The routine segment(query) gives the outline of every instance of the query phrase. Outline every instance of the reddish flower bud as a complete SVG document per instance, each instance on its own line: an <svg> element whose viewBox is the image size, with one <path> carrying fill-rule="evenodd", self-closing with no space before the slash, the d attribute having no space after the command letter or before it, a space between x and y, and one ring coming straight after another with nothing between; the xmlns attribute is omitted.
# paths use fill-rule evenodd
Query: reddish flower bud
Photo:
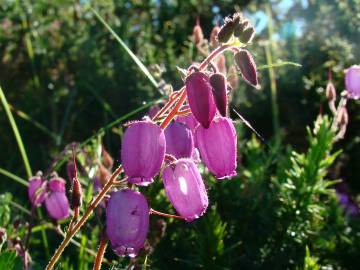
<svg viewBox="0 0 360 270"><path fill-rule="evenodd" d="M205 129L200 126L196 131L196 135L198 143L198 147L202 158L207 167L218 179L229 178L236 175L237 159L237 138L236 131L231 119L223 117L218 117L213 121L208 129Z"/></svg>
<svg viewBox="0 0 360 270"><path fill-rule="evenodd" d="M42 173L38 172L35 176L31 177L29 181L28 194L29 199L33 206L36 207L40 206L44 201L45 199L47 182L42 178Z"/></svg>
<svg viewBox="0 0 360 270"><path fill-rule="evenodd" d="M69 212L70 208L69 206L69 202L66 196L65 189L65 180L55 175L48 183L48 187L49 191L48 195L45 201L45 205L48 212L50 216L51 217L56 220L60 220L68 217L70 213Z"/></svg>
<svg viewBox="0 0 360 270"><path fill-rule="evenodd" d="M236 37L240 37L243 32L246 28L250 26L250 24L249 20L246 19L244 20L237 25L234 30L234 36Z"/></svg>
<svg viewBox="0 0 360 270"><path fill-rule="evenodd" d="M72 182L74 177L76 177L76 166L73 161L74 160L68 160L67 165L67 170L68 180L69 178L70 182Z"/></svg>
<svg viewBox="0 0 360 270"><path fill-rule="evenodd" d="M146 185L150 184L153 180L152 179L160 170L160 168L164 160L166 144L164 132L161 128L151 121L139 121L131 124L127 129L124 134L122 142L121 157L125 174L129 177L128 181L135 184Z"/></svg>
<svg viewBox="0 0 360 270"><path fill-rule="evenodd" d="M346 72L345 79L345 81L346 89L348 93L348 97L355 99L359 99L360 97L360 65L354 65L344 71Z"/></svg>
<svg viewBox="0 0 360 270"><path fill-rule="evenodd" d="M233 65L231 65L228 72L228 77L227 81L230 86L232 89L236 89L238 86L239 77L238 79L238 73L235 66Z"/></svg>
<svg viewBox="0 0 360 270"><path fill-rule="evenodd" d="M215 26L212 30L210 36L210 43L212 47L216 47L220 44L219 43L217 39L218 34L220 30L220 27L219 26Z"/></svg>
<svg viewBox="0 0 360 270"><path fill-rule="evenodd" d="M163 172L163 177L166 194L179 215L189 222L203 215L207 208L208 204L208 198L204 183L196 165L191 159L181 159L166 167Z"/></svg>
<svg viewBox="0 0 360 270"><path fill-rule="evenodd" d="M336 90L334 84L330 81L329 81L326 87L326 96L329 102L330 101L335 101L336 99Z"/></svg>
<svg viewBox="0 0 360 270"><path fill-rule="evenodd" d="M208 76L201 72L194 72L187 77L185 82L188 101L192 113L199 123L206 128L208 128L216 113L216 108L212 92L212 87L210 84Z"/></svg>
<svg viewBox="0 0 360 270"><path fill-rule="evenodd" d="M114 161L110 154L108 153L104 147L103 145L102 147L102 162L104 166L110 170L112 169Z"/></svg>
<svg viewBox="0 0 360 270"><path fill-rule="evenodd" d="M194 26L193 31L193 39L195 44L198 44L202 42L204 38L203 32L200 25L198 25L198 24Z"/></svg>
<svg viewBox="0 0 360 270"><path fill-rule="evenodd" d="M71 198L71 205L73 209L80 207L82 203L82 189L81 184L79 180L80 179L74 178L72 189Z"/></svg>
<svg viewBox="0 0 360 270"><path fill-rule="evenodd" d="M164 130L166 141L166 153L171 155L178 159L186 157L191 157L194 147L193 137L192 132L185 124L178 122L171 122L168 127Z"/></svg>
<svg viewBox="0 0 360 270"><path fill-rule="evenodd" d="M348 113L346 107L341 107L339 110L337 118L340 125L341 126L347 126L349 121L349 118Z"/></svg>
<svg viewBox="0 0 360 270"><path fill-rule="evenodd" d="M237 25L232 19L226 18L225 21L224 25L221 28L218 33L217 38L219 42L224 43L228 42L230 38L231 38L234 32L235 26Z"/></svg>
<svg viewBox="0 0 360 270"><path fill-rule="evenodd" d="M244 80L248 83L256 88L259 88L257 73L256 69L256 65L252 56L247 50L241 50L235 54L234 59L237 66L241 73Z"/></svg>
<svg viewBox="0 0 360 270"><path fill-rule="evenodd" d="M99 164L98 179L101 185L104 186L108 181L111 175L110 171L101 164Z"/></svg>
<svg viewBox="0 0 360 270"><path fill-rule="evenodd" d="M240 41L245 44L250 43L251 43L255 35L255 31L254 27L251 26L243 30L239 38Z"/></svg>
<svg viewBox="0 0 360 270"><path fill-rule="evenodd" d="M227 110L227 102L228 104L227 97L227 88L225 76L220 73L215 73L210 76L210 83L213 89L213 94L216 106L219 112L222 116L226 116Z"/></svg>
<svg viewBox="0 0 360 270"><path fill-rule="evenodd" d="M149 223L149 218L150 210L147 202L145 198L141 193L128 189L124 189L119 191L112 193L106 210L106 231L112 247L119 256L126 256L135 257L143 246L148 233Z"/></svg>
<svg viewBox="0 0 360 270"><path fill-rule="evenodd" d="M227 72L226 67L226 59L224 55L222 54L220 55L219 55L215 61L217 67L220 73L224 74L225 76Z"/></svg>

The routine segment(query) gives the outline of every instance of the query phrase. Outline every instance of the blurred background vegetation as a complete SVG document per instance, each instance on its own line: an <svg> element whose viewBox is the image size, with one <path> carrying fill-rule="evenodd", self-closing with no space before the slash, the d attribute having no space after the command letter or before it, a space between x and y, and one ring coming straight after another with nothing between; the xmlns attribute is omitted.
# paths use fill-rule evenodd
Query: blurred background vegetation
<svg viewBox="0 0 360 270"><path fill-rule="evenodd" d="M248 129L239 124L239 176L228 182L215 183L211 176L207 176L211 205L205 217L191 224L154 217L148 250L137 260L129 262L135 267L141 267L147 255L147 269L314 269L356 269L360 263L360 225L358 216L349 214L340 207L333 190L328 188L324 178L331 180L340 179L346 183L346 193L353 202L359 201L360 173L357 169L360 162L360 127L359 102L351 101L348 106L350 120L345 139L332 147L331 132L319 131L309 139L305 126L312 126L319 112L329 113L324 92L330 70L338 93L344 89L344 69L360 61L360 0L352 0L194 1L166 0L136 1L0 0L0 82L17 122L33 172L40 170L46 171L67 145L73 142L83 142L106 125L139 108L144 108L125 120L139 119L145 114L152 101L159 101L165 98L162 88L154 86L89 8L89 3L96 10L150 71L157 81L171 84L175 90L183 85L177 67L185 68L203 58L194 45L191 38L193 26L199 17L205 37L209 37L212 28L226 16L236 11L243 11L256 27L257 33L255 40L249 48L258 66L269 64L269 55L273 62L288 61L299 63L302 67L287 66L272 69L275 85L271 85L268 68L259 70L261 90L255 90L241 81L234 92L230 106L247 118L265 139L266 145L256 140ZM84 248L96 250L100 228L94 218L77 238L80 247L73 246L64 253L61 266L65 269L91 269L93 259ZM0 168L26 179L26 171L4 109L0 105ZM36 269L42 269L61 238L54 231L46 230L50 248L45 253L39 231L34 232L29 251ZM12 200L27 209L31 208L24 187L1 174L0 191L12 193L12 199L3 195L2 200L8 202ZM101 133L103 143L118 164L122 127L117 125ZM173 212L159 182L144 190L154 208L163 211ZM12 207L4 212L1 227L10 226L16 219L25 220L26 214ZM109 248L106 257L122 270L129 263L128 259L117 259ZM342 150L333 163L328 153ZM323 119L319 125L326 129L328 121ZM59 171L60 175L67 176L63 166ZM319 155L314 159L311 151L319 151ZM227 67L231 65L231 54L227 58ZM278 118L271 113L278 108ZM282 141L279 147L274 138L278 138ZM294 152L305 153L303 158ZM305 161L312 162L309 169ZM10 230L7 235L18 233ZM280 128L275 129L278 120ZM4 215L11 212L11 218Z"/></svg>

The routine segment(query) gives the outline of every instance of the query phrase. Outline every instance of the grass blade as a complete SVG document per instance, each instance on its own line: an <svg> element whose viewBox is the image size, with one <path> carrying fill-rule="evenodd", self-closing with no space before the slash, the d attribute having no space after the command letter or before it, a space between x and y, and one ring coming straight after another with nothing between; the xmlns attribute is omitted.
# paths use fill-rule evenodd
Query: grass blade
<svg viewBox="0 0 360 270"><path fill-rule="evenodd" d="M58 136L47 128L47 127L42 124L34 119L30 116L24 112L16 108L12 105L9 102L9 106L12 111L19 117L26 121L30 122L31 123L36 127L48 135L56 141Z"/></svg>
<svg viewBox="0 0 360 270"><path fill-rule="evenodd" d="M27 175L30 178L32 176L32 172L28 158L19 131L10 108L3 91L0 85L0 99L3 105L9 121L19 148L25 167Z"/></svg>
<svg viewBox="0 0 360 270"><path fill-rule="evenodd" d="M302 65L298 63L289 61L281 61L276 63L264 65L257 67L257 70L260 70L272 68L276 68L286 66L290 65L289 66L303 67L302 66Z"/></svg>
<svg viewBox="0 0 360 270"><path fill-rule="evenodd" d="M158 84L147 68L145 66L139 59L129 48L124 42L115 32L105 21L96 10L91 7L90 8L90 9L101 23L103 24L112 35L120 44L130 56L149 80L157 89L158 85Z"/></svg>
<svg viewBox="0 0 360 270"><path fill-rule="evenodd" d="M0 168L0 174L2 174L7 177L27 187L28 186L28 182L24 179L4 169Z"/></svg>

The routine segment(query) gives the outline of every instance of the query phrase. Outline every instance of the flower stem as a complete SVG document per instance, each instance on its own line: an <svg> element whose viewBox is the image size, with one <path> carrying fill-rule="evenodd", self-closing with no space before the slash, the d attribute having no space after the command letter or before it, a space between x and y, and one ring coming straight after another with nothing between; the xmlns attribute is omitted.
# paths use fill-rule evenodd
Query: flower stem
<svg viewBox="0 0 360 270"><path fill-rule="evenodd" d="M95 259L93 270L100 270L101 268L102 263L104 255L105 252L107 247L108 239L105 233L102 234L98 250L97 255Z"/></svg>
<svg viewBox="0 0 360 270"><path fill-rule="evenodd" d="M113 183L117 177L123 170L122 166L119 166L114 172L106 184L100 192L87 209L83 215L75 225L67 232L66 236L47 265L46 270L50 270L54 268L56 262L57 262L65 248L69 243L72 238L77 232L84 224L90 216L96 207L101 201L107 193L111 188L113 184Z"/></svg>
<svg viewBox="0 0 360 270"><path fill-rule="evenodd" d="M177 219L184 220L184 218L180 216L174 215L169 214L160 212L153 209L150 209L150 214L153 214L169 218L173 218Z"/></svg>

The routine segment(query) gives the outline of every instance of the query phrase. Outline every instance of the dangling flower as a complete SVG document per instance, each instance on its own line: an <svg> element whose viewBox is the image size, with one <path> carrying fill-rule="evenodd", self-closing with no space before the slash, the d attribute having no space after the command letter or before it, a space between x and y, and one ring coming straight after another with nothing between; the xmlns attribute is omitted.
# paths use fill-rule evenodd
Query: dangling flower
<svg viewBox="0 0 360 270"><path fill-rule="evenodd" d="M346 72L345 79L346 90L347 90L349 98L358 99L360 98L360 65L354 65L344 71Z"/></svg>
<svg viewBox="0 0 360 270"><path fill-rule="evenodd" d="M48 212L51 217L56 220L61 220L68 217L70 213L69 212L70 208L68 198L66 197L65 188L65 181L64 179L57 176L54 176L48 183L48 187L49 191L48 195L45 201L45 205Z"/></svg>
<svg viewBox="0 0 360 270"><path fill-rule="evenodd" d="M106 231L113 249L120 256L126 256L135 257L143 246L148 233L149 223L149 218L150 210L147 202L145 198L141 193L128 189L124 189L119 191L112 193L106 210Z"/></svg>
<svg viewBox="0 0 360 270"><path fill-rule="evenodd" d="M205 129L200 126L196 131L196 136L201 157L207 167L218 179L229 178L236 175L237 159L237 138L236 131L231 119L224 117L217 117L212 123L208 129Z"/></svg>
<svg viewBox="0 0 360 270"><path fill-rule="evenodd" d="M212 87L210 84L208 76L201 72L194 72L187 77L185 82L188 101L191 111L194 116L203 127L208 128L216 113L216 108L212 92Z"/></svg>
<svg viewBox="0 0 360 270"><path fill-rule="evenodd" d="M185 124L178 122L171 122L168 127L164 130L166 141L166 153L172 155L177 159L187 157L191 157L194 147L193 136L191 131Z"/></svg>
<svg viewBox="0 0 360 270"><path fill-rule="evenodd" d="M241 49L243 50L238 51L234 56L234 59L235 63L240 71L244 80L248 83L256 88L257 88L261 87L259 86L255 62L251 54L246 50Z"/></svg>
<svg viewBox="0 0 360 270"><path fill-rule="evenodd" d="M227 88L225 76L220 73L215 73L210 76L210 83L213 89L213 95L217 109L222 116L226 116L227 110L227 102L228 104L227 97Z"/></svg>
<svg viewBox="0 0 360 270"><path fill-rule="evenodd" d="M28 192L28 196L30 201L34 207L38 207L44 202L46 193L46 186L47 182L42 178L42 173L38 172L36 175L30 178L29 183Z"/></svg>
<svg viewBox="0 0 360 270"><path fill-rule="evenodd" d="M139 121L131 124L127 129L124 134L122 142L121 157L125 174L129 177L128 182L141 185L149 185L153 180L152 178L160 171L160 168L164 160L166 144L164 132L161 128L151 121Z"/></svg>
<svg viewBox="0 0 360 270"><path fill-rule="evenodd" d="M189 222L201 216L206 211L208 204L208 198L204 183L196 165L191 159L179 159L165 168L163 172L163 177L166 194L179 215Z"/></svg>

